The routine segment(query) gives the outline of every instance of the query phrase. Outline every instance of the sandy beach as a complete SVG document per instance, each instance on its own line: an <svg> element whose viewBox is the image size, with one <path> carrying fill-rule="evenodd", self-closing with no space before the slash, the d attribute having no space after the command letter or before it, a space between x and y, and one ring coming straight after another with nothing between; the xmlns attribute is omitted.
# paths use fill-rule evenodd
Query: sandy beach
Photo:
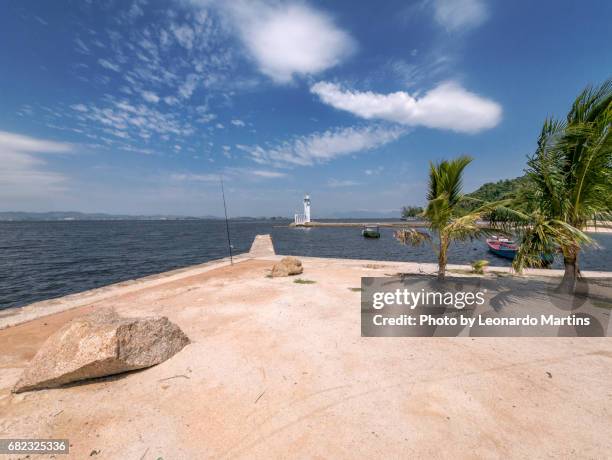
<svg viewBox="0 0 612 460"><path fill-rule="evenodd" d="M1 320L22 323L0 330L1 361L0 394L0 431L3 437L69 438L71 444L69 458L138 459L249 458L291 457L332 458L412 457L457 458L462 451L470 458L598 457L612 447L606 427L612 425L612 343L609 338L360 338L359 293L349 289L359 287L361 276L379 276L400 271L425 271L434 267L419 264L304 258L304 278L317 283L305 285L295 284L293 278L267 278L276 257L260 250L238 258L233 266L225 260L38 304L11 315ZM193 342L169 360L152 368L60 389L14 394L10 391L23 369L47 337L72 318L95 309L112 307L125 316L164 315L181 327Z"/></svg>

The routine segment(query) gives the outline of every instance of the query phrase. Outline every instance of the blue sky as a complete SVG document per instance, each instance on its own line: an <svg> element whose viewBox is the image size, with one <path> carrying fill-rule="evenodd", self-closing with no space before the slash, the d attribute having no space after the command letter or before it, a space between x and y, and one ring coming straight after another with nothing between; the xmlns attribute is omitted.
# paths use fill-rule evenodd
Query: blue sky
<svg viewBox="0 0 612 460"><path fill-rule="evenodd" d="M231 215L290 215L299 209L303 193L311 193L314 217L350 210L389 211L424 202L428 162L470 153L475 159L466 174L465 187L468 192L485 182L521 175L526 155L532 153L543 118L550 115L563 116L582 87L611 77L612 2L440 0L370 2L174 0L4 1L0 20L0 210L43 211L57 210L142 214L221 215L218 176L224 174Z"/></svg>

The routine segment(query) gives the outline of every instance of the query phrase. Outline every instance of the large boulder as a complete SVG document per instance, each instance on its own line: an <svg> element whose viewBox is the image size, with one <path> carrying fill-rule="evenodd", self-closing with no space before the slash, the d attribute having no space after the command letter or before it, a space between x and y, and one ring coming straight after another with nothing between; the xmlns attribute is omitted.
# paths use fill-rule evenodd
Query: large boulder
<svg viewBox="0 0 612 460"><path fill-rule="evenodd" d="M272 269L271 276L274 277L282 277L300 274L303 272L302 262L298 259L294 257L284 257L281 261L275 264Z"/></svg>
<svg viewBox="0 0 612 460"><path fill-rule="evenodd" d="M102 309L91 314L75 318L47 339L25 370L13 390L16 393L32 390L57 387L72 382L111 375L152 366L167 360L188 344L189 340L179 327L171 322L165 317L149 317L133 318L121 317L112 309Z"/></svg>

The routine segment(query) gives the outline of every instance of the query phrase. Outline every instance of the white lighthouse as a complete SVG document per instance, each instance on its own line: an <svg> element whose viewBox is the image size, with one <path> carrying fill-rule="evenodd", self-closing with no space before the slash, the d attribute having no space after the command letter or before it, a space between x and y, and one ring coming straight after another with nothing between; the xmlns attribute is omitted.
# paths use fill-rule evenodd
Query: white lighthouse
<svg viewBox="0 0 612 460"><path fill-rule="evenodd" d="M311 217L310 208L311 203L310 198L308 194L306 194L303 201L304 203L304 210L305 222L308 223L311 221Z"/></svg>
<svg viewBox="0 0 612 460"><path fill-rule="evenodd" d="M306 194L303 201L304 207L304 214L294 214L294 225L305 225L311 222L311 212L310 208L311 202L310 198L308 194Z"/></svg>

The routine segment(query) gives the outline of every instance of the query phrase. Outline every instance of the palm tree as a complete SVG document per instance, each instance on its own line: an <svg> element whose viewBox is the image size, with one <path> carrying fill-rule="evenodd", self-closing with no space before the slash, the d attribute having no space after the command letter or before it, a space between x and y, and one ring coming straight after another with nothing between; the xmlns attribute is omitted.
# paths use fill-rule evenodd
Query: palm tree
<svg viewBox="0 0 612 460"><path fill-rule="evenodd" d="M545 121L538 140L538 146L533 156L529 158L526 172L531 186L514 202L513 211L496 213L495 218L506 223L512 223L522 238L521 245L513 266L518 272L528 265L537 265L541 260L541 253L559 248L563 256L565 271L561 288L573 293L579 273L579 254L582 246L594 242L583 232L589 223L611 219L612 212L612 80L608 80L597 88L586 87L576 99L565 121L549 119Z"/></svg>
<svg viewBox="0 0 612 460"><path fill-rule="evenodd" d="M436 235L438 246L433 248L437 252L438 260L438 280L445 280L448 249L452 241L471 239L489 231L476 223L484 213L491 211L491 205L485 205L465 215L461 204L465 202L466 198L462 193L462 177L464 169L469 165L472 159L466 156L462 156L453 160L443 161L437 164L430 163L429 179L428 202L426 209L421 215L428 222L428 226L432 233ZM427 241L432 241L430 234L413 229L402 229L395 232L395 237L404 244L419 245Z"/></svg>

